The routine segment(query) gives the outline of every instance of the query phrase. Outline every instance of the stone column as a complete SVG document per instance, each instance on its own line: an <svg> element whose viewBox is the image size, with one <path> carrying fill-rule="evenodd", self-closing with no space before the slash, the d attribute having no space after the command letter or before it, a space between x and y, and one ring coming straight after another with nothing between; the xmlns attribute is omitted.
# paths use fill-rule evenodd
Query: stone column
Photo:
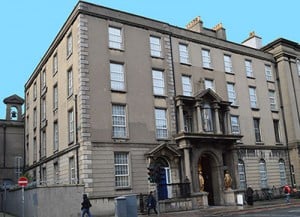
<svg viewBox="0 0 300 217"><path fill-rule="evenodd" d="M226 128L227 134L231 134L232 133L231 130L231 124L230 111L229 107L227 107L225 115L226 115Z"/></svg>
<svg viewBox="0 0 300 217"><path fill-rule="evenodd" d="M219 110L218 112L219 108L219 107L216 103L213 108L214 108L215 123L216 129L216 134L221 134L220 125L219 114Z"/></svg>
<svg viewBox="0 0 300 217"><path fill-rule="evenodd" d="M183 105L182 101L179 101L178 107L179 109L179 132L184 132L184 120L183 109Z"/></svg>
<svg viewBox="0 0 300 217"><path fill-rule="evenodd" d="M203 132L202 123L202 119L201 110L200 106L201 106L199 102L196 103L197 120L198 133L202 133Z"/></svg>

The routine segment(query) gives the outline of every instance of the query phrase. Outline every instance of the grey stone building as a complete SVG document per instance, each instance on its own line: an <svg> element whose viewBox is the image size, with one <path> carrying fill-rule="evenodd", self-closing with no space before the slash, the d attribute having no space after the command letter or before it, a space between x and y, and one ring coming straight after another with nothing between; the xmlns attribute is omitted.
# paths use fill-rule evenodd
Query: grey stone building
<svg viewBox="0 0 300 217"><path fill-rule="evenodd" d="M79 1L25 85L26 103L25 121L26 167L34 182L39 186L84 184L85 190L93 201L93 213L100 215L111 212L115 196L146 193L156 186L148 181L147 167L156 164L163 168L162 188L157 191L162 202L166 204L181 196L180 186L189 178L191 195L183 201L190 208L229 204L234 202L229 195L250 185L257 190L280 187L287 182L297 184L297 178L292 179L291 166L296 177L299 172L298 148L299 142L299 74L296 63L299 56L297 44L281 39L262 48L261 39L252 32L242 45L226 40L226 31L220 23L211 29L205 28L199 16L184 28L176 27L170 24L84 2ZM286 75L289 63L281 60L281 52L292 58L290 75ZM225 188L224 176L227 170L233 179L229 188ZM202 173L204 185L201 191L199 178ZM294 86L285 89L292 82Z"/></svg>

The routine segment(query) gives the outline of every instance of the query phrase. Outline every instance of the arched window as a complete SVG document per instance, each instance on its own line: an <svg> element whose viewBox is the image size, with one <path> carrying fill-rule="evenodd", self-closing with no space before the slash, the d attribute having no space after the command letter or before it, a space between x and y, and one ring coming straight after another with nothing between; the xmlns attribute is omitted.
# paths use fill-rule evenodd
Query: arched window
<svg viewBox="0 0 300 217"><path fill-rule="evenodd" d="M264 159L261 159L259 163L259 168L260 178L260 182L261 188L266 188L268 187L267 180L267 172L266 163Z"/></svg>
<svg viewBox="0 0 300 217"><path fill-rule="evenodd" d="M239 181L240 185L239 188L242 189L246 189L246 181L245 166L243 161L239 159L238 161L238 165Z"/></svg>
<svg viewBox="0 0 300 217"><path fill-rule="evenodd" d="M206 132L212 132L213 130L213 121L212 110L210 104L206 103L205 103L202 109L202 114L203 126L203 130Z"/></svg>
<svg viewBox="0 0 300 217"><path fill-rule="evenodd" d="M279 166L280 182L281 186L284 186L287 182L286 178L285 163L283 159L280 159L279 162Z"/></svg>

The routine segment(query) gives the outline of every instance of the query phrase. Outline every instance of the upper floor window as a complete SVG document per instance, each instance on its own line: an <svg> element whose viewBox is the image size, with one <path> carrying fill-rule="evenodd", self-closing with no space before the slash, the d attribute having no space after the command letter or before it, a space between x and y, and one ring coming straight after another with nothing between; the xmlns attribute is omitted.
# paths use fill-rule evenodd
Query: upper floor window
<svg viewBox="0 0 300 217"><path fill-rule="evenodd" d="M46 98L44 98L46 97L42 98L41 103L41 121L45 121L46 119Z"/></svg>
<svg viewBox="0 0 300 217"><path fill-rule="evenodd" d="M232 103L232 105L237 105L237 101L235 88L235 84L233 83L227 83L227 87L228 101Z"/></svg>
<svg viewBox="0 0 300 217"><path fill-rule="evenodd" d="M273 121L274 129L275 139L276 143L280 143L281 141L280 131L279 120L274 119Z"/></svg>
<svg viewBox="0 0 300 217"><path fill-rule="evenodd" d="M72 95L73 93L73 73L72 68L70 68L67 73L68 88L67 91L68 97Z"/></svg>
<svg viewBox="0 0 300 217"><path fill-rule="evenodd" d="M35 136L33 139L33 157L32 155L33 159L33 162L36 162L37 160L37 140Z"/></svg>
<svg viewBox="0 0 300 217"><path fill-rule="evenodd" d="M123 138L127 137L127 132L126 113L126 109L125 105L121 105L115 104L116 105L112 105L112 136L115 138Z"/></svg>
<svg viewBox="0 0 300 217"><path fill-rule="evenodd" d="M23 162L23 158L20 156L16 156L15 159L15 170L16 178L19 178L21 176L23 167L23 163L21 162Z"/></svg>
<svg viewBox="0 0 300 217"><path fill-rule="evenodd" d="M58 150L59 139L58 135L59 137L58 133L59 135L58 123L56 120L53 125L53 150L56 151Z"/></svg>
<svg viewBox="0 0 300 217"><path fill-rule="evenodd" d="M110 26L108 32L109 30L109 47L112 48L118 49L122 49L122 35L121 28L114 27Z"/></svg>
<svg viewBox="0 0 300 217"><path fill-rule="evenodd" d="M55 53L53 57L53 74L57 73L58 71L58 60L57 53Z"/></svg>
<svg viewBox="0 0 300 217"><path fill-rule="evenodd" d="M115 175L115 186L118 187L129 187L129 154L125 152L116 152L115 154L114 152L114 157Z"/></svg>
<svg viewBox="0 0 300 217"><path fill-rule="evenodd" d="M72 33L69 33L67 37L67 57L68 57L72 54L73 50L73 44Z"/></svg>
<svg viewBox="0 0 300 217"><path fill-rule="evenodd" d="M297 68L298 74L300 77L300 60L298 58L297 60Z"/></svg>
<svg viewBox="0 0 300 217"><path fill-rule="evenodd" d="M40 184L43 185L47 185L47 168L46 167L42 167L41 172L41 180Z"/></svg>
<svg viewBox="0 0 300 217"><path fill-rule="evenodd" d="M191 78L190 76L182 75L182 83L183 95L186 96L192 96L192 91Z"/></svg>
<svg viewBox="0 0 300 217"><path fill-rule="evenodd" d="M271 67L270 65L265 65L265 72L266 80L269 81L273 81L273 76L272 72Z"/></svg>
<svg viewBox="0 0 300 217"><path fill-rule="evenodd" d="M202 110L203 130L206 132L213 132L214 130L213 119L213 115L211 106L207 103L206 102L203 106Z"/></svg>
<svg viewBox="0 0 300 217"><path fill-rule="evenodd" d="M158 37L150 36L150 48L151 56L157 57L161 57L161 39Z"/></svg>
<svg viewBox="0 0 300 217"><path fill-rule="evenodd" d="M262 142L261 134L260 125L260 119L258 118L254 118L253 121L254 127L255 137L255 141L258 142Z"/></svg>
<svg viewBox="0 0 300 217"><path fill-rule="evenodd" d="M33 100L36 100L37 96L37 86L36 82L34 82L33 91Z"/></svg>
<svg viewBox="0 0 300 217"><path fill-rule="evenodd" d="M214 92L215 90L215 88L214 81L210 79L205 79L204 81L205 89L208 89L209 88L213 90Z"/></svg>
<svg viewBox="0 0 300 217"><path fill-rule="evenodd" d="M252 65L252 61L250 60L245 60L245 64L246 76L249 77L254 77Z"/></svg>
<svg viewBox="0 0 300 217"><path fill-rule="evenodd" d="M73 109L72 109L68 111L68 143L70 144L74 142L74 127L75 129L74 122L74 114Z"/></svg>
<svg viewBox="0 0 300 217"><path fill-rule="evenodd" d="M155 95L164 95L165 93L165 88L164 75L163 71L157 70L152 70L153 89L154 96Z"/></svg>
<svg viewBox="0 0 300 217"><path fill-rule="evenodd" d="M114 90L124 91L125 89L125 83L124 66L122 64L112 63L110 63L110 73L111 85L111 89Z"/></svg>
<svg viewBox="0 0 300 217"><path fill-rule="evenodd" d="M166 139L168 137L167 128L167 122L166 113L166 109L157 109L159 108L155 109L155 114L156 132L156 138L159 139Z"/></svg>
<svg viewBox="0 0 300 217"><path fill-rule="evenodd" d="M46 69L44 69L42 70L41 79L41 89L44 89L46 86Z"/></svg>
<svg viewBox="0 0 300 217"><path fill-rule="evenodd" d="M210 54L210 50L206 49L202 49L202 66L205 68L212 68L211 58Z"/></svg>
<svg viewBox="0 0 300 217"><path fill-rule="evenodd" d="M37 111L36 106L33 110L33 128L35 129L37 126Z"/></svg>
<svg viewBox="0 0 300 217"><path fill-rule="evenodd" d="M260 179L260 187L262 188L266 188L268 187L267 180L267 171L266 164L265 160L261 159L259 163L259 167Z"/></svg>
<svg viewBox="0 0 300 217"><path fill-rule="evenodd" d="M240 133L239 117L238 116L232 115L231 118L231 130L233 134L240 134Z"/></svg>
<svg viewBox="0 0 300 217"><path fill-rule="evenodd" d="M58 84L54 85L53 90L53 108L54 110L58 108L58 85L56 85Z"/></svg>
<svg viewBox="0 0 300 217"><path fill-rule="evenodd" d="M47 142L46 134L46 130L42 130L41 133L41 157L46 157L46 146L47 148L46 140Z"/></svg>
<svg viewBox="0 0 300 217"><path fill-rule="evenodd" d="M249 88L250 104L251 108L258 108L258 105L256 93L256 88L254 87L249 87Z"/></svg>
<svg viewBox="0 0 300 217"><path fill-rule="evenodd" d="M271 110L277 110L277 108L276 95L274 90L269 90L269 96L270 106Z"/></svg>
<svg viewBox="0 0 300 217"><path fill-rule="evenodd" d="M189 60L188 45L184 44L179 44L179 53L180 63L189 64L190 61Z"/></svg>
<svg viewBox="0 0 300 217"><path fill-rule="evenodd" d="M224 58L224 62L225 72L232 73L233 71L232 67L232 63L231 56L230 55L226 55L225 53Z"/></svg>

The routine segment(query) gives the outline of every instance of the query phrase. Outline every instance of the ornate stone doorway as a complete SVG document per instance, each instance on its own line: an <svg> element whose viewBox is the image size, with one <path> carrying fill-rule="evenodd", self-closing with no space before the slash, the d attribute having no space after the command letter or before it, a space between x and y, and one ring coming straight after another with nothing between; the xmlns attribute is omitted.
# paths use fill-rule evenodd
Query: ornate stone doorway
<svg viewBox="0 0 300 217"><path fill-rule="evenodd" d="M202 171L202 175L204 180L204 191L208 193L208 205L212 206L214 205L218 205L220 201L220 194L218 185L219 185L219 174L217 165L216 161L211 154L207 153L205 153L200 156L198 163L198 172ZM200 180L199 181L199 186L200 184ZM200 190L200 185L199 188ZM199 178L200 179L200 175Z"/></svg>

